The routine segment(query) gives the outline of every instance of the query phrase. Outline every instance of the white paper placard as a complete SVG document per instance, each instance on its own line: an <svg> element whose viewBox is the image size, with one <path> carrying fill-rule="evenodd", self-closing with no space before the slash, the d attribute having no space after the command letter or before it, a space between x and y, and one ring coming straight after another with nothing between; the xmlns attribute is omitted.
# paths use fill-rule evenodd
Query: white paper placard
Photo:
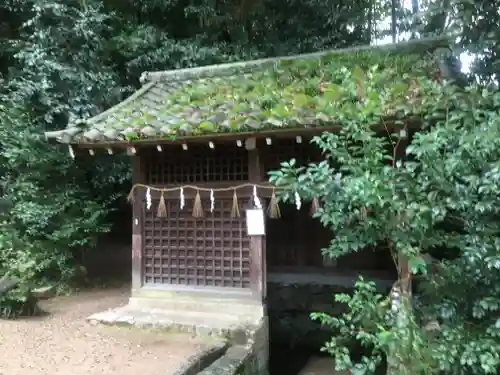
<svg viewBox="0 0 500 375"><path fill-rule="evenodd" d="M262 209L246 209L246 215L247 235L252 236L261 236L265 235L265 226L264 213Z"/></svg>

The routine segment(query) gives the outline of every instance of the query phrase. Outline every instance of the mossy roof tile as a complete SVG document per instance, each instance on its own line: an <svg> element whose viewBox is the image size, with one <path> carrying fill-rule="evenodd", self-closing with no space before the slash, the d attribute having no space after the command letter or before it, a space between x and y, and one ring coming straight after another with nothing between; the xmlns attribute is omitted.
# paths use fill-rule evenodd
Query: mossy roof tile
<svg viewBox="0 0 500 375"><path fill-rule="evenodd" d="M431 51L448 45L447 39L434 39L377 47L366 47L281 58L268 59L164 72L144 73L142 78L144 85L129 98L106 111L90 119L71 124L64 130L46 133L46 138L65 143L106 143L173 138L177 136L194 136L213 133L249 132L297 127L319 127L327 125L341 125L356 116L368 124L380 122L380 118L397 116L399 107L413 102L416 112L423 93L419 84L420 80L431 75L435 65Z"/></svg>

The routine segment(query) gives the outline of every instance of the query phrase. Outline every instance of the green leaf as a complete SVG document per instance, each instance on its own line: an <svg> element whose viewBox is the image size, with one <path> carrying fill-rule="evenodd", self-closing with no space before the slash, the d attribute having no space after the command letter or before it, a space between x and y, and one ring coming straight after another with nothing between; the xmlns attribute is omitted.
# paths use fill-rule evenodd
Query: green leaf
<svg viewBox="0 0 500 375"><path fill-rule="evenodd" d="M377 333L377 339L379 343L379 345L383 346L387 346L392 339L392 333L389 331L382 331Z"/></svg>
<svg viewBox="0 0 500 375"><path fill-rule="evenodd" d="M408 259L408 263L411 273L414 274L420 273L425 274L427 273L427 265L423 257L419 256L409 256Z"/></svg>
<svg viewBox="0 0 500 375"><path fill-rule="evenodd" d="M199 129L204 130L214 130L215 126L214 124L208 121L202 121L198 126Z"/></svg>
<svg viewBox="0 0 500 375"><path fill-rule="evenodd" d="M307 95L303 94L299 94L294 96L293 103L295 107L303 107L307 105L309 101L309 99Z"/></svg>

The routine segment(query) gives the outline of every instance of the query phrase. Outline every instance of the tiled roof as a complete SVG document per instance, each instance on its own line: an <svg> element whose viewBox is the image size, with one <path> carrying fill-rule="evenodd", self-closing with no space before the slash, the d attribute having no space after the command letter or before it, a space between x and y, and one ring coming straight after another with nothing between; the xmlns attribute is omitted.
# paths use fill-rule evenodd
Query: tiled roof
<svg viewBox="0 0 500 375"><path fill-rule="evenodd" d="M298 127L318 127L328 125L340 125L347 120L345 113L356 113L364 105L377 103L375 112L370 113L366 121L374 121L385 116L394 116L400 103L409 101L407 93L415 91L415 81L423 77L429 77L435 65L432 53L436 48L448 47L448 39L433 39L408 42L377 47L363 47L282 58L275 58L163 72L145 72L141 78L143 86L129 98L95 117L67 125L66 129L45 133L47 139L65 143L93 143L136 142L141 140L172 139L179 136L193 136L232 132L249 132Z"/></svg>

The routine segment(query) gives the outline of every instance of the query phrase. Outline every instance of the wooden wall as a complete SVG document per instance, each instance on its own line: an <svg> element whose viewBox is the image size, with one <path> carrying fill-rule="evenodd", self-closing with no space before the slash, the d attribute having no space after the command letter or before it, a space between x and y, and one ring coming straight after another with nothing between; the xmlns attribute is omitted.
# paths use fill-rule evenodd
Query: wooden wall
<svg viewBox="0 0 500 375"><path fill-rule="evenodd" d="M156 207L160 197L160 193L152 192L153 204L152 210L145 209L145 189L138 189L133 214L133 285L137 288L145 284L169 284L199 287L225 287L251 289L257 298L265 298L266 266L270 269L283 267L302 268L333 268L324 264L320 249L328 245L332 234L310 215L310 205L305 201L300 212L292 205L281 205L282 218L276 219L267 219L265 237L246 236L245 209L251 207L252 188L238 190L241 218L231 217L233 191L216 192L214 211L210 212L209 192L200 192L205 214L204 218L193 218L192 211L195 190L185 190L185 208L181 211L179 192L165 194L167 206L167 218L156 218ZM256 148L250 151L233 143L218 144L212 149L206 144L189 145L188 150L184 150L178 145L164 147L161 153L154 148L140 149L133 159L133 181L159 187L169 187L189 184L211 188L232 186L246 182L260 184L267 183L268 171L279 168L281 162L295 158L299 166L321 159L320 151L305 139L299 143L294 139L275 140L270 146L263 140L259 141ZM379 254L368 250L337 262L336 268L380 268L384 262ZM264 204L269 196L268 190L261 195Z"/></svg>

